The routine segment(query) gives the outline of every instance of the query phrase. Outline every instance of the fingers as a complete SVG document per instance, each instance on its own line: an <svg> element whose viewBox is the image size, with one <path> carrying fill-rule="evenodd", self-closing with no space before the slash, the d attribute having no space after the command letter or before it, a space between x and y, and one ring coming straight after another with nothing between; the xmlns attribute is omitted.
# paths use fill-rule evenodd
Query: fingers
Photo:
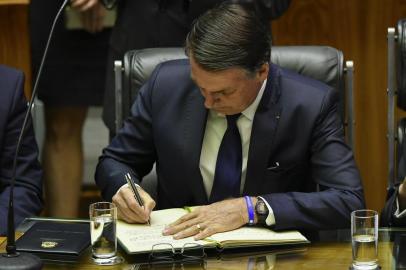
<svg viewBox="0 0 406 270"><path fill-rule="evenodd" d="M174 222L169 225L169 227L175 227L184 223L188 222L188 221L193 219L198 216L197 210L196 212L189 213L184 215ZM196 224L196 222L192 223L195 224Z"/></svg>
<svg viewBox="0 0 406 270"><path fill-rule="evenodd" d="M105 8L99 3L96 3L96 5L90 9L87 10L80 13L82 23L85 30L91 33L96 33L102 31L104 26L104 20L106 12Z"/></svg>
<svg viewBox="0 0 406 270"><path fill-rule="evenodd" d="M175 239L180 239L196 235L200 234L204 231L202 231L206 225L198 223L189 227L188 228L177 233L172 237Z"/></svg>
<svg viewBox="0 0 406 270"><path fill-rule="evenodd" d="M166 228L163 233L165 235L173 235L174 240L180 239L188 237L193 236L195 240L200 240L208 237L218 232L219 232L217 224L209 224L204 222L200 223L196 223L196 220L191 220L186 222Z"/></svg>
<svg viewBox="0 0 406 270"><path fill-rule="evenodd" d="M71 7L72 7L81 12L85 11L91 8L97 4L98 2L98 0L71 0Z"/></svg>
<svg viewBox="0 0 406 270"><path fill-rule="evenodd" d="M162 233L164 234L162 235L173 235L174 240L175 239L179 239L195 235L202 232L203 228L206 228L206 224L205 226L202 219L199 215L197 210L196 212L189 213L183 216L173 223L167 226Z"/></svg>
<svg viewBox="0 0 406 270"><path fill-rule="evenodd" d="M98 3L91 9L92 19L92 28L94 34L103 30L103 25L106 12L105 8L99 3Z"/></svg>
<svg viewBox="0 0 406 270"><path fill-rule="evenodd" d="M238 199L226 200L209 205L200 207L191 213L184 215L176 221L168 226L163 232L164 235L173 235L173 239L179 239L191 236L194 236L195 240L203 239L216 233L233 230L246 224L245 220L242 216L247 214L246 205L244 198L236 198Z"/></svg>
<svg viewBox="0 0 406 270"><path fill-rule="evenodd" d="M137 187L137 189L140 195L143 200L144 204L144 208L148 215L148 217L154 208L155 208L156 204L156 203L148 193L140 187Z"/></svg>
<svg viewBox="0 0 406 270"><path fill-rule="evenodd" d="M218 232L216 228L216 226L211 227L209 226L204 225L206 224L202 224L200 225L201 229L198 234L195 235L194 240L201 240L205 238L209 237L214 234Z"/></svg>
<svg viewBox="0 0 406 270"><path fill-rule="evenodd" d="M146 210L138 204L132 192L129 188L122 188L113 198L113 202L117 205L119 218L120 218L129 223L146 223L149 219L150 214L151 210L150 209ZM155 203L151 198L152 202L149 202L149 204L155 206Z"/></svg>

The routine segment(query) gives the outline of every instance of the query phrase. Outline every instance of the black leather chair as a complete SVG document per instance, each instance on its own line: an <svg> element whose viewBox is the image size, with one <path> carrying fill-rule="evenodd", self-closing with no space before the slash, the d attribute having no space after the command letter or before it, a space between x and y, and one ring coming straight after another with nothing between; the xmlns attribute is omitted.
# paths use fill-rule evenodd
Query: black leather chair
<svg viewBox="0 0 406 270"><path fill-rule="evenodd" d="M339 113L346 128L347 143L353 148L353 135L354 117L352 101L353 91L353 65L351 61L346 62L347 68L344 67L344 58L342 52L334 48L325 46L276 46L272 48L271 59L272 62L288 69L323 82L338 90L340 94L340 106ZM123 121L130 113L130 108L135 99L141 87L149 77L157 64L169 60L187 58L183 48L150 48L152 49L135 50L127 52L124 57L123 62L119 61L115 61L116 91L116 129L121 128ZM145 188L151 192L149 187Z"/></svg>
<svg viewBox="0 0 406 270"><path fill-rule="evenodd" d="M401 180L406 176L406 118L402 118L397 121L397 131L395 131L395 101L398 108L406 112L406 19L402 19L397 22L396 30L395 28L388 28L388 34L387 38L388 44L388 85L387 89L388 93L388 129L387 133L388 143L388 181L387 185L389 188Z"/></svg>
<svg viewBox="0 0 406 270"><path fill-rule="evenodd" d="M347 140L349 145L353 147L353 132L354 118L352 97L353 95L353 74L352 61L347 61L344 68L344 60L342 52L334 48L325 46L276 46L272 48L271 61L285 68L295 71L300 74L310 77L323 82L338 90L341 98L339 113L346 127ZM149 77L157 64L170 60L187 58L183 48L149 48L151 49L135 50L127 52L124 57L123 62L119 61L115 61L116 87L116 109L116 129L121 128L123 121L130 113L130 108L136 97L141 87Z"/></svg>

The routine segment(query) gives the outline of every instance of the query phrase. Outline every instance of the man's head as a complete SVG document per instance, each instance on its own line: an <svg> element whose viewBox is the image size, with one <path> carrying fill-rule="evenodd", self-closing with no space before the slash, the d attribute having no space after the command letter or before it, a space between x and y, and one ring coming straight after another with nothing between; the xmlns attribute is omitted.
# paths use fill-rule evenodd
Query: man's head
<svg viewBox="0 0 406 270"><path fill-rule="evenodd" d="M269 25L263 23L255 12L250 7L234 4L224 3L207 12L196 21L187 37L186 44L186 52L189 56L191 65L191 77L200 88L202 93L206 100L204 105L208 108L227 115L241 112L249 106L255 99L262 83L268 75L271 43Z"/></svg>

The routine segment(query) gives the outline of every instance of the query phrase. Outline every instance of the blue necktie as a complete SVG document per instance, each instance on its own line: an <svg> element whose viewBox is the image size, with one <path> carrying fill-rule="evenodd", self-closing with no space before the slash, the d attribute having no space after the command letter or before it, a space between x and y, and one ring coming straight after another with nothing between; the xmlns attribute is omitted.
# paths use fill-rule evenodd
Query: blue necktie
<svg viewBox="0 0 406 270"><path fill-rule="evenodd" d="M217 158L214 180L210 198L211 203L231 197L240 197L240 187L242 163L242 147L240 134L236 122L241 113L233 115L227 115L227 129L223 137L219 150Z"/></svg>

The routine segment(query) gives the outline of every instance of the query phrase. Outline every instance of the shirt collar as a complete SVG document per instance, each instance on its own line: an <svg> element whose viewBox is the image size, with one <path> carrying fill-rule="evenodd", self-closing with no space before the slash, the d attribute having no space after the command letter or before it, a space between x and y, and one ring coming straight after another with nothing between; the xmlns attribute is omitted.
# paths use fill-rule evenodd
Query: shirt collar
<svg viewBox="0 0 406 270"><path fill-rule="evenodd" d="M246 117L251 121L253 121L256 111L261 100L266 86L267 80L268 79L265 79L258 93L256 98L252 104L245 109L242 113L245 117Z"/></svg>

